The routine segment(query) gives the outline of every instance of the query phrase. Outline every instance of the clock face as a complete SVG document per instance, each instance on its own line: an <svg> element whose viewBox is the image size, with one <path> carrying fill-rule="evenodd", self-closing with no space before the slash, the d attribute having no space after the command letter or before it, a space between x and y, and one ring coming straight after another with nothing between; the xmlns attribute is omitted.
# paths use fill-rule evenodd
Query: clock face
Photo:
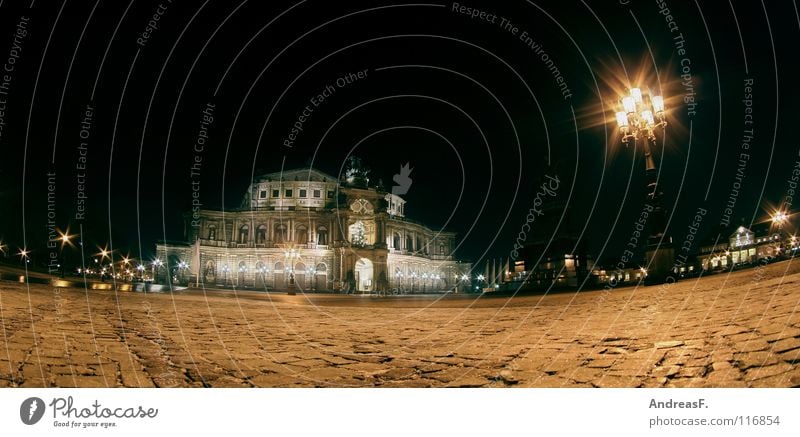
<svg viewBox="0 0 800 437"><path fill-rule="evenodd" d="M358 199L352 203L350 207L353 212L360 214L367 214L373 212L373 207L371 203L364 199Z"/></svg>

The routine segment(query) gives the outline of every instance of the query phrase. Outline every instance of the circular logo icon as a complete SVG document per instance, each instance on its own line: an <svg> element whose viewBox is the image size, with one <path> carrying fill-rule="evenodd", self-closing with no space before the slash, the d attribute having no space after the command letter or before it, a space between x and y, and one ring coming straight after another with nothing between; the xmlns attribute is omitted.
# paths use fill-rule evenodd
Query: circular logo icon
<svg viewBox="0 0 800 437"><path fill-rule="evenodd" d="M27 425L34 425L43 417L45 410L45 404L43 400L37 397L32 397L23 401L20 407L20 417L23 423Z"/></svg>

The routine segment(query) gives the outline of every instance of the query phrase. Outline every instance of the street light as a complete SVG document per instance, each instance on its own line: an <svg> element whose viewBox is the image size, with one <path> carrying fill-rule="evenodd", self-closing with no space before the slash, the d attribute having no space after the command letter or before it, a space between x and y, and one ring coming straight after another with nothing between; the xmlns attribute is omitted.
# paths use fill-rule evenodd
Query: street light
<svg viewBox="0 0 800 437"><path fill-rule="evenodd" d="M158 279L157 280L158 269L163 265L162 261L158 258L156 258L152 263L153 279L153 283L157 283Z"/></svg>
<svg viewBox="0 0 800 437"><path fill-rule="evenodd" d="M76 236L74 235L69 234L69 228L64 232L58 231L59 235L60 233L58 240L62 241L61 242L61 248L63 249L64 245L68 245L72 246L70 239Z"/></svg>
<svg viewBox="0 0 800 437"><path fill-rule="evenodd" d="M773 225L777 227L777 233L775 239L777 240L775 249L776 253L780 254L781 250L782 242L782 230L783 224L787 221L789 216L783 210L778 210L772 215L771 220Z"/></svg>
<svg viewBox="0 0 800 437"><path fill-rule="evenodd" d="M674 255L671 245L671 238L665 237L666 215L662 205L662 195L657 186L658 170L651 149L651 144L657 140L655 135L657 128L663 130L667 124L664 100L662 96L653 95L649 92L643 92L641 88L634 87L629 89L627 95L620 96L620 101L615 116L616 122L622 136L621 140L626 146L632 144L635 148L637 141L641 145L645 160L647 195L649 205L653 208L650 234L646 251L646 256L650 269L652 281L664 281L672 268Z"/></svg>
<svg viewBox="0 0 800 437"><path fill-rule="evenodd" d="M222 269L224 280L225 285L227 285L228 281L228 274L230 271L229 265L225 264L222 267Z"/></svg>
<svg viewBox="0 0 800 437"><path fill-rule="evenodd" d="M20 256L20 261L24 260L26 264L30 262L29 257L30 250L29 252L26 248L20 248L18 254L16 255Z"/></svg>
<svg viewBox="0 0 800 437"><path fill-rule="evenodd" d="M632 142L634 146L637 140L641 140L646 162L646 167L648 174L655 172L656 166L650 148L650 143L655 141L655 129L664 128L667 124L663 97L655 95L651 97L647 94L643 94L640 88L630 88L628 96L622 96L620 100L620 106L615 114L617 123L622 135L622 142L627 145ZM655 179L648 181L648 186L652 188L650 192L650 197L655 196Z"/></svg>
<svg viewBox="0 0 800 437"><path fill-rule="evenodd" d="M315 275L316 271L314 267L308 267L306 271L309 276L310 284L310 290L314 291Z"/></svg>

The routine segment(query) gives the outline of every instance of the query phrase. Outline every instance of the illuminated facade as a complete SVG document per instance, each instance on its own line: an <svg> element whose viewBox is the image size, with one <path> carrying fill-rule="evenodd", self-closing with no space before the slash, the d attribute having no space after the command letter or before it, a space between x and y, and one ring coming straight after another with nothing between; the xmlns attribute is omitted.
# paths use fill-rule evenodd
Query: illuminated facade
<svg viewBox="0 0 800 437"><path fill-rule="evenodd" d="M785 241L785 236L783 232L767 223L763 223L749 228L740 225L727 239L717 242L709 241L701 247L698 256L698 261L703 270L710 270L725 269L741 265L747 265L763 260L774 260L782 255L781 250L787 249L792 250L796 245L796 240Z"/></svg>
<svg viewBox="0 0 800 437"><path fill-rule="evenodd" d="M455 233L432 229L405 217L405 199L369 185L367 178L355 179L349 174L342 181L314 169L298 169L263 175L253 182L244 196L241 208L233 210L202 210L186 217L186 241L178 243L158 243L157 256L163 260L176 281L221 286L256 289L295 289L299 291L330 290L367 293L388 290L400 292L435 292L455 289L462 274L469 273L470 265L454 259ZM190 265L185 269L175 268L184 260Z"/></svg>

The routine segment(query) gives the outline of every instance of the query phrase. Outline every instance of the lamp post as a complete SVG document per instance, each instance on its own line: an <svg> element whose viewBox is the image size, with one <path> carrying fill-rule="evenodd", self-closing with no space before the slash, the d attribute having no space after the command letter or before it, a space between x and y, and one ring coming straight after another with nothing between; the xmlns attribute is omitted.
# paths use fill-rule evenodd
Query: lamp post
<svg viewBox="0 0 800 437"><path fill-rule="evenodd" d="M161 260L157 258L153 261L152 265L153 275L153 282L154 284L158 282L158 270L161 266L163 264Z"/></svg>
<svg viewBox="0 0 800 437"><path fill-rule="evenodd" d="M230 270L229 266L226 264L225 263L222 267L224 286L227 286L228 284L228 278Z"/></svg>
<svg viewBox="0 0 800 437"><path fill-rule="evenodd" d="M180 261L178 265L178 279L181 284L183 284L186 279L185 276L186 271L190 268L189 264L185 261Z"/></svg>
<svg viewBox="0 0 800 437"><path fill-rule="evenodd" d="M637 143L641 146L645 159L647 202L650 209L650 231L645 252L648 269L647 283L662 283L671 275L674 262L674 251L671 237L665 236L666 214L662 204L662 194L657 185L658 170L651 148L656 139L655 133L657 129L663 130L667 124L664 100L662 96L645 93L639 87L630 88L628 95L621 96L618 110L615 115L622 137L622 143L636 147Z"/></svg>
<svg viewBox="0 0 800 437"><path fill-rule="evenodd" d="M314 267L308 267L306 271L309 278L310 284L309 282L308 288L313 291L315 288L314 289L315 283L315 277L316 271Z"/></svg>
<svg viewBox="0 0 800 437"><path fill-rule="evenodd" d="M783 225L788 219L788 215L784 211L780 210L774 213L771 218L772 223L776 228L777 232L775 237L770 236L770 238L774 238L776 240L775 244L776 244L775 250L776 256L782 255L782 238L783 240L782 229Z"/></svg>
<svg viewBox="0 0 800 437"><path fill-rule="evenodd" d="M294 249L290 249L289 251L285 252L286 264L285 270L288 272L287 282L289 290L288 294L293 295L295 294L295 282L294 269L296 260L299 258L300 254Z"/></svg>
<svg viewBox="0 0 800 437"><path fill-rule="evenodd" d="M399 293L404 287L403 286L403 279L404 275L402 271L396 271L395 276L395 287Z"/></svg>

